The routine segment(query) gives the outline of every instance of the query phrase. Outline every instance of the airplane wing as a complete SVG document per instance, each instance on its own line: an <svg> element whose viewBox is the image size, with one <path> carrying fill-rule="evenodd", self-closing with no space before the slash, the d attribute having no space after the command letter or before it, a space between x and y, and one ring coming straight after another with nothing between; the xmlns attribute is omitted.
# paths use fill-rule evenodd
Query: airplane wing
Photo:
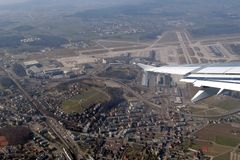
<svg viewBox="0 0 240 160"><path fill-rule="evenodd" d="M148 65L142 64L139 63L138 66L142 68L144 71L149 72L161 73L172 74L181 75L185 75L199 68L199 66L190 66L192 65L188 66L168 66L156 67Z"/></svg>
<svg viewBox="0 0 240 160"><path fill-rule="evenodd" d="M192 102L196 102L204 99L214 95L220 95L224 90L239 91L240 93L240 62L233 62L231 63L208 64L191 65L187 65L167 66L158 67L142 64L138 64L138 66L142 68L144 71L149 72L162 73L167 74L171 74L182 75L183 77L181 80L182 82L191 83L196 87L202 88L197 92L197 94L192 98Z"/></svg>

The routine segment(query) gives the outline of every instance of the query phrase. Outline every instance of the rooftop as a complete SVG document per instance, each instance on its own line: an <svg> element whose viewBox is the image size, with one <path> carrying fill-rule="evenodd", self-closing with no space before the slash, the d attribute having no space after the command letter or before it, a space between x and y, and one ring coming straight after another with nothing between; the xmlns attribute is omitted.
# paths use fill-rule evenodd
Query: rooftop
<svg viewBox="0 0 240 160"><path fill-rule="evenodd" d="M42 69L37 67L38 66L33 66L28 69L35 73L43 72L42 71Z"/></svg>
<svg viewBox="0 0 240 160"><path fill-rule="evenodd" d="M38 64L39 62L36 60L31 60L33 61L28 61L24 62L24 64L25 66L30 65Z"/></svg>

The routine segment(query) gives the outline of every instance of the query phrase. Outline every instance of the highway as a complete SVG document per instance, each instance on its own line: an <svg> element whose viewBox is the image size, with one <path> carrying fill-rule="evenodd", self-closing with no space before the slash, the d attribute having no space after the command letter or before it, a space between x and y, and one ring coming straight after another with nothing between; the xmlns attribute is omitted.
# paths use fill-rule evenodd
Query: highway
<svg viewBox="0 0 240 160"><path fill-rule="evenodd" d="M45 106L37 100L32 98L26 91L19 83L15 74L2 67L1 68L16 85L18 88L29 101L32 102L33 106L37 110L44 116L45 116L47 120L46 121L47 124L60 140L62 143L66 151L70 153L74 156L73 159L77 159L84 158L86 155L79 147L77 143L72 139L68 131L61 125L57 122L57 120L49 116L47 112L44 110ZM143 96L134 90L128 85L124 83L117 79L102 77L95 76L99 73L107 69L110 66L106 66L106 67L87 75L74 79L77 80L89 78L105 81L107 80L116 83L122 87L122 89L132 94L141 101L145 103L145 104L155 108L158 108L160 113L162 117L166 117L167 108L156 104L143 97ZM188 114L180 112L182 113L179 114L183 114L187 116L198 118L220 118L227 117L236 113L240 112L240 109L239 109L223 115L209 116Z"/></svg>
<svg viewBox="0 0 240 160"><path fill-rule="evenodd" d="M224 114L214 115L202 115L190 114L182 112L179 112L182 114L186 116L192 117L195 118L200 118L215 119L224 118L234 115L238 113L240 113L240 109L235 109L237 110L234 110Z"/></svg>
<svg viewBox="0 0 240 160"><path fill-rule="evenodd" d="M91 78L102 80L102 81L107 80L114 82L121 86L124 90L132 94L140 100L144 102L146 104L153 107L160 109L162 116L166 116L166 108L160 105L158 105L152 102L145 98L137 92L132 89L131 88L131 87L116 79L111 78L99 77L94 76ZM237 109L230 112L224 114L218 115L212 115L206 116L208 115L201 115L189 114L181 112L179 113L184 115L195 118L205 118L212 119L225 118L229 116L231 116L235 114L240 113L240 109Z"/></svg>
<svg viewBox="0 0 240 160"><path fill-rule="evenodd" d="M107 81L107 80L111 82L116 83L123 88L125 92L126 91L132 94L137 98L143 102L147 105L152 107L154 108L158 108L164 117L165 115L166 117L166 111L164 107L160 105L158 105L150 101L145 98L140 94L132 89L131 87L117 79L110 78L104 77L100 77L96 76L97 74L102 72L106 70L111 66L108 65L102 69L96 71L88 74L81 77L80 77L73 79L69 80L65 80L64 82L67 82L73 81L86 79L90 78L96 80ZM58 83L62 83L63 81L61 81Z"/></svg>
<svg viewBox="0 0 240 160"><path fill-rule="evenodd" d="M73 80L79 80L91 78L97 80L101 80L103 81L108 80L116 83L119 85L126 91L133 94L135 97L142 101L146 104L152 107L160 109L160 113L161 112L163 116L166 116L167 108L163 106L159 105L156 104L143 97L142 95L132 89L131 88L131 87L117 79L102 77L95 76L97 75L97 74L107 70L110 66L111 65L107 65L107 66L98 70L88 74L81 77L76 78L71 80L66 80L63 82L69 82ZM211 115L213 116L201 115L189 114L182 112L179 113L189 117L198 118L205 118L214 119L227 117L235 114L240 112L240 109L239 109L228 113L220 115ZM61 80L60 84L62 82Z"/></svg>
<svg viewBox="0 0 240 160"><path fill-rule="evenodd" d="M19 83L14 75L14 74L2 67L0 67L8 76L16 85L19 90L23 93L23 96L31 102L32 102L33 106L38 111L44 116L47 118L46 123L52 130L61 141L64 146L64 148L74 156L73 159L77 159L77 160L83 157L84 157L85 153L81 151L78 145L70 136L66 131L66 129L58 123L55 119L48 116L48 113L42 108L45 108L40 102L35 99L32 98Z"/></svg>
<svg viewBox="0 0 240 160"><path fill-rule="evenodd" d="M166 115L166 111L164 107L160 105L158 105L148 100L141 95L137 92L132 89L131 87L116 79L103 77L92 76L93 79L101 80L103 81L107 81L105 80L111 81L118 84L120 86L126 91L132 94L141 101L145 103L145 104L154 108L158 108L160 111L160 112L164 118Z"/></svg>

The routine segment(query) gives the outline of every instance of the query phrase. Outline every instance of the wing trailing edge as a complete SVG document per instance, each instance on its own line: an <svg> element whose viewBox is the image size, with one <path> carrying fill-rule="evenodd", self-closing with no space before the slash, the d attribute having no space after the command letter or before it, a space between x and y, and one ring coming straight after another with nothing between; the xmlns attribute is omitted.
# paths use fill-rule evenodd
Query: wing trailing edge
<svg viewBox="0 0 240 160"><path fill-rule="evenodd" d="M197 69L199 69L199 66L191 66L193 65L189 66L167 66L157 67L143 64L139 63L137 65L145 71L148 72L162 73L167 74L184 75L188 74L196 70Z"/></svg>
<svg viewBox="0 0 240 160"><path fill-rule="evenodd" d="M138 63L137 65L142 68L145 72L151 72L169 74L182 75L184 79L181 79L181 81L187 83L191 83L196 87L202 88L197 92L197 94L192 98L192 102L197 102L204 99L214 95L218 95L224 92L225 90L236 91L240 92L240 63L231 63L209 64L189 65L167 66L157 67Z"/></svg>

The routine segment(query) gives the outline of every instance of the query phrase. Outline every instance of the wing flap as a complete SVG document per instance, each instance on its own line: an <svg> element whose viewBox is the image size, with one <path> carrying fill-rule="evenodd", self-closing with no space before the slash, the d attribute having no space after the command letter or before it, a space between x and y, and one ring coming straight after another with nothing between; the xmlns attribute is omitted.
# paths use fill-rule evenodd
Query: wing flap
<svg viewBox="0 0 240 160"><path fill-rule="evenodd" d="M137 65L142 68L146 72L151 72L169 74L183 75L184 77L185 78L181 79L182 82L191 83L196 87L200 87L201 89L199 91L192 99L193 102L196 102L214 95L218 95L220 94L225 90L237 91L240 92L240 78L238 73L240 73L240 67L236 67L236 64L229 65L210 65L211 67L206 66L208 65L187 65L171 66L167 66L157 67L138 63Z"/></svg>
<svg viewBox="0 0 240 160"><path fill-rule="evenodd" d="M192 84L196 87L209 87L222 89L227 90L236 91L240 91L240 84L238 83L233 83L223 82L213 81L209 81L197 80Z"/></svg>
<svg viewBox="0 0 240 160"><path fill-rule="evenodd" d="M225 82L213 81L208 81L193 79L182 79L181 81L188 83L192 83L195 87L199 87L202 89L192 98L192 102L196 102L214 95L218 95L222 93L224 90L239 91L240 91L240 84L238 83Z"/></svg>
<svg viewBox="0 0 240 160"><path fill-rule="evenodd" d="M194 103L207 98L217 94L218 93L220 89L214 88L207 88L199 90L191 100L193 103Z"/></svg>

